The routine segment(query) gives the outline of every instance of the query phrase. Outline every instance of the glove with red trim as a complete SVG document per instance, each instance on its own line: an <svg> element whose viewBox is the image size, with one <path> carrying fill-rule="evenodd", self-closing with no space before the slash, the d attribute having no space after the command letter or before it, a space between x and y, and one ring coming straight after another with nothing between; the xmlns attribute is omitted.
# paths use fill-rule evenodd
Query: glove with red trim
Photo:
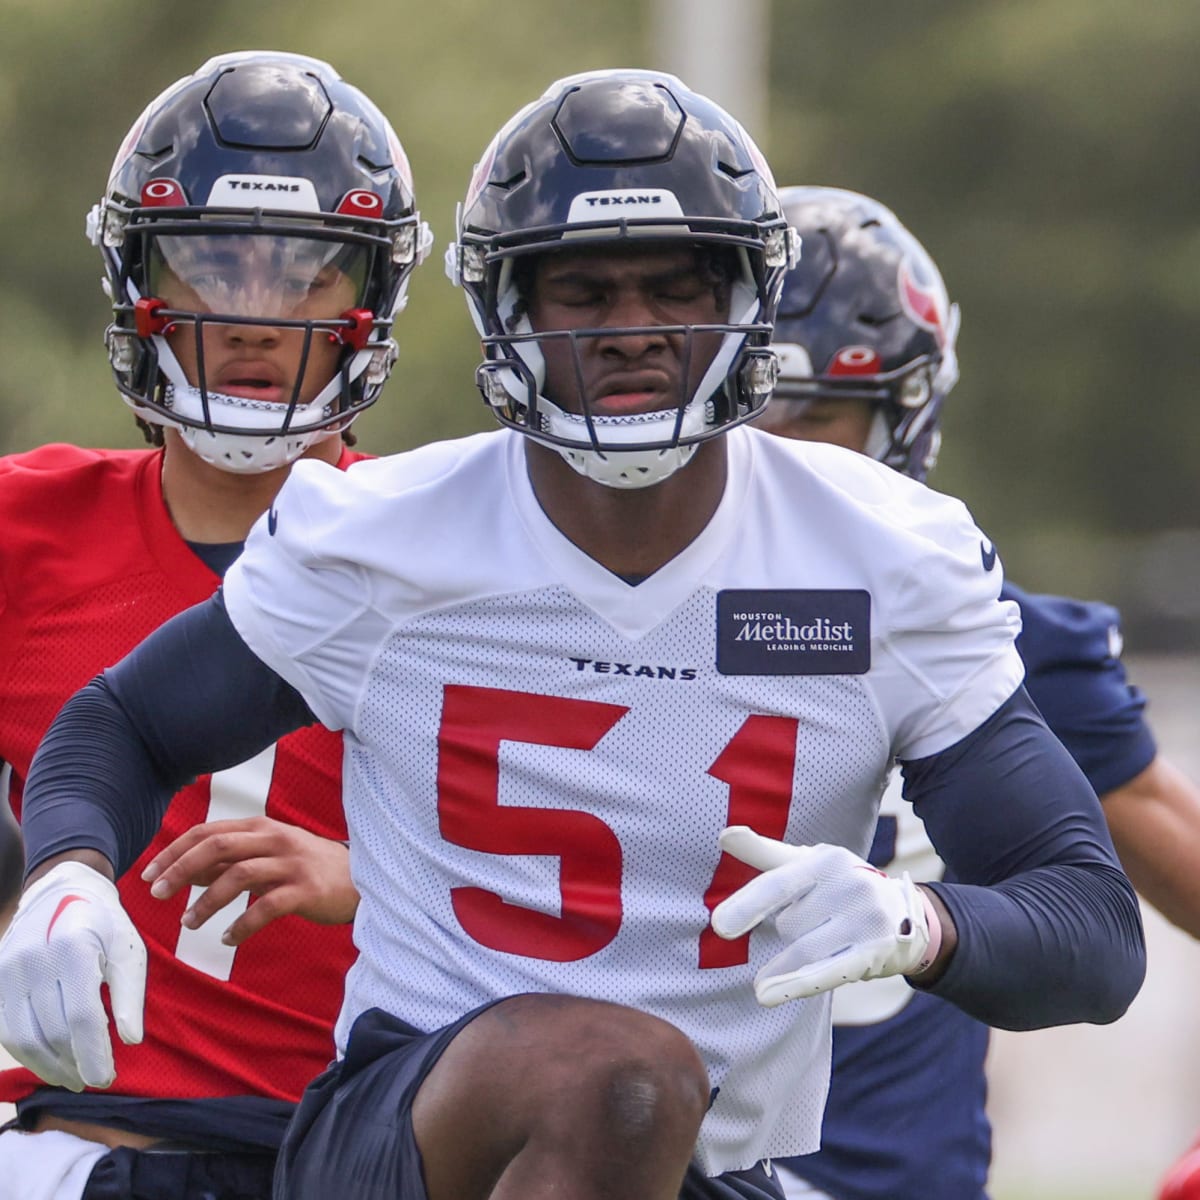
<svg viewBox="0 0 1200 1200"><path fill-rule="evenodd" d="M61 862L27 889L0 944L0 1045L47 1083L80 1092L85 1086L108 1087L116 1078L107 1016L100 987L106 983L118 1034L127 1045L142 1041L146 961L145 945L121 905L115 885L96 870L77 862Z"/></svg>

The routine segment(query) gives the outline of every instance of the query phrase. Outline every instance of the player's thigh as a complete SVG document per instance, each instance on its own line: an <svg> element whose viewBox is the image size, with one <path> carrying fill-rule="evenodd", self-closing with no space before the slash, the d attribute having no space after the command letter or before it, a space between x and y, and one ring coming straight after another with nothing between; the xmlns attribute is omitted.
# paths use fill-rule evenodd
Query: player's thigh
<svg viewBox="0 0 1200 1200"><path fill-rule="evenodd" d="M610 1081L642 1072L667 1080L667 1092L678 1075L678 1092L691 1100L697 1125L708 1099L707 1078L695 1049L681 1032L655 1017L617 1005L570 997L528 994L485 1005L436 1033L423 1034L381 1010L369 1010L354 1023L343 1060L309 1085L285 1137L276 1174L275 1195L281 1200L320 1200L347 1192L359 1200L427 1200L422 1167L427 1166L440 1179L446 1172L466 1180L495 1179L534 1132L542 1133L548 1124L568 1128L600 1089L587 1086L603 1070Z"/></svg>
<svg viewBox="0 0 1200 1200"><path fill-rule="evenodd" d="M577 1128L581 1122L594 1128L620 1123L623 1093L639 1096L639 1121L654 1113L664 1116L680 1108L693 1112L697 1124L709 1102L707 1074L698 1053L688 1038L673 1025L647 1013L610 1002L563 995L527 994L510 997L481 1012L453 1038L427 1079L413 1112L419 1142L428 1155L439 1139L447 1138L455 1155L461 1155L461 1127L474 1123L495 1132L496 1143L525 1143L531 1135L552 1136L554 1127Z"/></svg>
<svg viewBox="0 0 1200 1200"><path fill-rule="evenodd" d="M431 1193L439 1198L488 1195L493 1182L511 1172L585 1173L600 1171L613 1155L634 1153L645 1182L686 1165L709 1100L708 1076L696 1048L678 1028L647 1013L604 1001L564 995L528 994L509 997L479 1015L453 1039L423 1085L413 1109L413 1123ZM477 1131L464 1145L463 1129Z"/></svg>
<svg viewBox="0 0 1200 1200"><path fill-rule="evenodd" d="M279 1154L274 1194L280 1200L328 1200L339 1195L361 1200L427 1200L412 1122L412 1106L419 1088L451 1040L483 1010L475 1010L447 1028L426 1034L377 1008L361 1014L352 1028L344 1058L308 1085L288 1129Z"/></svg>

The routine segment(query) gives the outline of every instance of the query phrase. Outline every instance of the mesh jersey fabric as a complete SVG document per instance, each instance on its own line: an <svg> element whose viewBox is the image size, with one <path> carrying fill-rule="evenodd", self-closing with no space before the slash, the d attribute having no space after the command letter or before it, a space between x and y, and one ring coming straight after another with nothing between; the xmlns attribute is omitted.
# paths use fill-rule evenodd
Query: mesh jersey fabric
<svg viewBox="0 0 1200 1200"><path fill-rule="evenodd" d="M709 908L732 886L715 841L722 826L749 817L792 841L834 841L866 852L891 758L936 754L981 724L1021 682L1014 606L998 602L1001 572L980 561L981 535L963 506L844 450L800 445L744 428L728 434L729 478L719 510L692 545L634 589L568 543L541 511L525 476L523 439L501 430L354 467L341 476L302 462L279 495L272 521L259 520L224 586L229 616L252 649L298 689L327 726L345 729L353 872L363 897L355 932L362 954L349 975L338 1038L364 1009L381 1007L424 1029L436 1028L495 996L536 989L600 996L649 1010L679 1026L698 1045L718 1094L701 1131L697 1158L711 1175L816 1146L829 1064L828 997L765 1011L752 1001L753 968L782 947L770 928L733 944L706 933ZM780 674L716 670L720 594L739 591L725 624L778 602L780 588L837 612L848 592L870 595L870 668L859 674L810 672L805 645Z"/></svg>

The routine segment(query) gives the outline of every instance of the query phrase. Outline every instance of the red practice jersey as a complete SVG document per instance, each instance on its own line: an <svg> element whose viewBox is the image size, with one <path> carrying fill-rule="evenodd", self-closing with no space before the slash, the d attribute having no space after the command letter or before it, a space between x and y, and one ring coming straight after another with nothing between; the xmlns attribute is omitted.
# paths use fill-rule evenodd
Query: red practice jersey
<svg viewBox="0 0 1200 1200"><path fill-rule="evenodd" d="M186 888L169 901L155 900L140 877L144 863L190 826L212 819L264 814L340 841L347 836L341 801L342 738L318 725L298 731L243 765L197 781L173 799L156 839L118 883L122 902L146 942L149 959L143 1044L130 1047L112 1034L117 1080L105 1094L158 1098L190 1098L252 1095L294 1101L334 1055L332 1029L354 953L349 926L320 927L296 916L279 919L238 948L222 946L219 936L241 909L232 907L193 932L179 923L190 897ZM19 816L21 786L39 741L65 700L175 613L210 597L221 581L186 545L170 520L160 486L161 452L89 450L56 444L0 460L0 758L12 768L12 803ZM33 1073L17 1068L0 1073L0 1100L14 1102L44 1085ZM339 467L366 456L344 450Z"/></svg>

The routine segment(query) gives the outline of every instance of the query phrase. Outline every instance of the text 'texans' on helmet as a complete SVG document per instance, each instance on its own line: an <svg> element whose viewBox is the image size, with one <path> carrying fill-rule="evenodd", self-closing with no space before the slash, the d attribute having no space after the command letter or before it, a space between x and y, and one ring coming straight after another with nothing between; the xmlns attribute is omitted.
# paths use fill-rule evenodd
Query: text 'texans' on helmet
<svg viewBox="0 0 1200 1200"><path fill-rule="evenodd" d="M783 216L769 168L752 140L732 116L670 75L639 69L588 72L558 81L500 129L478 164L458 214L457 236L446 255L447 273L465 289L470 313L483 340L485 358L476 378L486 403L502 423L555 448L580 473L613 487L643 487L663 480L691 457L697 444L755 415L770 396L777 364L769 347L771 322L785 271L794 261L799 247ZM681 395L675 410L630 418L569 413L544 395L545 363L539 340L551 331L534 332L523 312L514 263L522 257L613 243L617 238L627 246L640 240L728 247L737 261L727 324L703 327L722 336L721 347L693 395ZM604 330L575 330L571 337L577 353L581 340L604 335Z"/></svg>
<svg viewBox="0 0 1200 1200"><path fill-rule="evenodd" d="M103 253L114 318L105 335L117 388L141 419L176 428L199 456L229 471L260 472L290 463L316 441L343 429L377 398L397 357L391 324L404 304L409 274L428 252L432 238L415 209L410 166L393 129L377 107L325 62L287 53L248 51L216 56L153 100L127 134L114 162L105 196L88 216L88 235ZM218 378L205 378L205 333L264 338L264 327L285 335L299 347L296 380L252 380L223 391ZM318 376L304 367L318 359L327 364Z"/></svg>
<svg viewBox="0 0 1200 1200"><path fill-rule="evenodd" d="M922 245L886 206L853 191L822 187L791 187L779 192L787 219L798 230L804 248L801 260L787 275L775 325L775 346L780 358L780 375L775 394L777 403L813 398L864 398L877 406L865 452L908 475L922 480L937 460L941 404L959 376L955 348L959 322L958 307L950 303L940 272Z"/></svg>

